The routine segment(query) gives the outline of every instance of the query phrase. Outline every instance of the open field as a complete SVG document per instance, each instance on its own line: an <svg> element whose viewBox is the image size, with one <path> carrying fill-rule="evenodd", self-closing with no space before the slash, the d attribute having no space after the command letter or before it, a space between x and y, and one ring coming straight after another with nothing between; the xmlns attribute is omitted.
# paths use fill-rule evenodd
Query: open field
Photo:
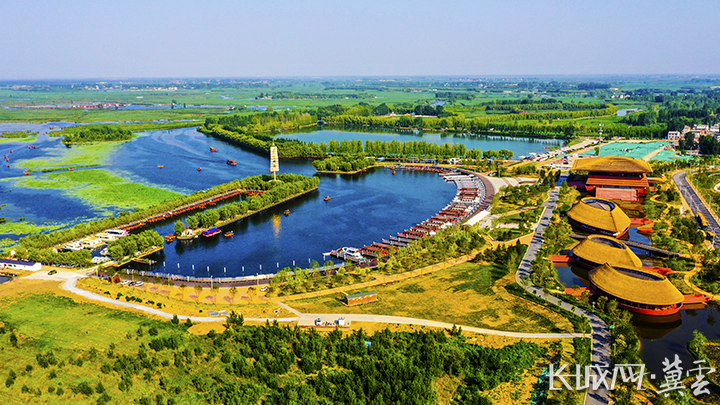
<svg viewBox="0 0 720 405"><path fill-rule="evenodd" d="M528 302L510 294L505 290L504 286L514 281L513 276L504 268L498 265L480 265L473 263L466 263L437 271L433 274L376 288L379 298L378 302L352 307L344 306L341 295L294 301L290 305L301 312L312 313L348 313L390 315L413 317L486 328L522 332L572 332L573 328L569 321L553 312L533 303Z"/></svg>
<svg viewBox="0 0 720 405"><path fill-rule="evenodd" d="M122 294L119 299L124 301L127 296L139 298L149 306L155 306L161 302L163 311L191 316L208 316L208 311L234 310L241 313L247 318L274 318L293 317L293 314L266 299L258 290L257 294L248 292L248 287L238 287L234 298L228 288L220 288L213 290L206 288L199 291L191 287L181 288L182 283L178 281L172 286L151 283L147 283L140 287L129 287L92 278L79 280L76 286L93 292L115 298ZM151 305L146 303L152 301Z"/></svg>

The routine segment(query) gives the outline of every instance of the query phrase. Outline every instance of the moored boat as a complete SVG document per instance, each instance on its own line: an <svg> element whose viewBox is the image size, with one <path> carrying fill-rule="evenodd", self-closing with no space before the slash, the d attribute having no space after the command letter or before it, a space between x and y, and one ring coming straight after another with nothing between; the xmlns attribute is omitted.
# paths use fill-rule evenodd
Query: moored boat
<svg viewBox="0 0 720 405"><path fill-rule="evenodd" d="M168 234L170 235L166 235L165 238L166 243L171 243L176 239L176 235L174 234Z"/></svg>
<svg viewBox="0 0 720 405"><path fill-rule="evenodd" d="M24 170L23 175L30 175L30 172L29 171L25 171Z"/></svg>
<svg viewBox="0 0 720 405"><path fill-rule="evenodd" d="M212 237L217 235L222 232L221 231L219 228L210 228L210 229L203 231L202 234L205 237Z"/></svg>
<svg viewBox="0 0 720 405"><path fill-rule="evenodd" d="M290 212L290 210L285 210L284 213L285 216L289 216Z"/></svg>
<svg viewBox="0 0 720 405"><path fill-rule="evenodd" d="M198 166L197 171L202 171L203 169L199 167Z"/></svg>
<svg viewBox="0 0 720 405"><path fill-rule="evenodd" d="M328 201L332 198L330 196L326 196L324 199L324 201Z"/></svg>
<svg viewBox="0 0 720 405"><path fill-rule="evenodd" d="M234 232L233 231L229 231L224 234L224 236L227 238L229 238L234 236Z"/></svg>
<svg viewBox="0 0 720 405"><path fill-rule="evenodd" d="M164 168L164 165L159 165L156 167L160 168Z"/></svg>
<svg viewBox="0 0 720 405"><path fill-rule="evenodd" d="M218 150L216 148L212 147L210 148L211 152L215 152Z"/></svg>

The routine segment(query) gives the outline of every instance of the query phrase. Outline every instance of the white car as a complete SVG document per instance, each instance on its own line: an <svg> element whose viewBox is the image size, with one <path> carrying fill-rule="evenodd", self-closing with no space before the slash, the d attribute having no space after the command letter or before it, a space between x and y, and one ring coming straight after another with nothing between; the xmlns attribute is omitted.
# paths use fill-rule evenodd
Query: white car
<svg viewBox="0 0 720 405"><path fill-rule="evenodd" d="M131 280L123 280L121 283L121 285L125 285L131 282L129 281Z"/></svg>
<svg viewBox="0 0 720 405"><path fill-rule="evenodd" d="M264 286L260 288L260 291L265 292L263 291L267 291L268 287L266 286Z"/></svg>
<svg viewBox="0 0 720 405"><path fill-rule="evenodd" d="M135 286L141 286L145 283L141 281L137 281L136 283L135 281Z"/></svg>

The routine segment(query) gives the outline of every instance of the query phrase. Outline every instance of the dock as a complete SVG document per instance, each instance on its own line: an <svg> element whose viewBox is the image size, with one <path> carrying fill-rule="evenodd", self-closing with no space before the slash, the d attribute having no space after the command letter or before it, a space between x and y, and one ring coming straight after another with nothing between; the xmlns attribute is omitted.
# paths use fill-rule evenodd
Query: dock
<svg viewBox="0 0 720 405"><path fill-rule="evenodd" d="M455 197L445 208L430 218L410 228L391 236L387 239L382 239L382 243L375 242L359 249L360 253L367 258L376 258L388 255L392 250L404 247L416 240L432 236L448 227L468 220L482 212L487 211L494 195L492 186L487 180L468 170L426 165L398 165L385 167L390 170L411 170L438 173L445 181L454 183L457 189ZM359 258L332 251L329 255L344 260L348 259L358 262L363 262Z"/></svg>

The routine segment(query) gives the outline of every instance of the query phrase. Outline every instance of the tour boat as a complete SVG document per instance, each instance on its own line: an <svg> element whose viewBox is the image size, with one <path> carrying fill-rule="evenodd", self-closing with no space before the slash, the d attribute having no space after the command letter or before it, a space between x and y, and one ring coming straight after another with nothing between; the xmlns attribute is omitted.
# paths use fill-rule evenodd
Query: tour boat
<svg viewBox="0 0 720 405"><path fill-rule="evenodd" d="M234 232L233 231L229 231L224 234L224 236L227 238L229 238L234 236Z"/></svg>
<svg viewBox="0 0 720 405"><path fill-rule="evenodd" d="M119 238L120 237L128 236L129 234L126 230L120 229L109 229L104 232L107 233L107 234L115 236Z"/></svg>
<svg viewBox="0 0 720 405"><path fill-rule="evenodd" d="M221 231L219 228L212 228L202 232L202 235L205 237L212 237L217 235L222 232Z"/></svg>
<svg viewBox="0 0 720 405"><path fill-rule="evenodd" d="M326 196L324 199L324 201L328 201L332 198L330 196Z"/></svg>
<svg viewBox="0 0 720 405"><path fill-rule="evenodd" d="M393 169L392 174L395 175L396 173L395 169L394 171Z"/></svg>
<svg viewBox="0 0 720 405"><path fill-rule="evenodd" d="M174 234L168 234L170 235L166 235L165 238L166 243L171 243L176 239L176 235Z"/></svg>
<svg viewBox="0 0 720 405"><path fill-rule="evenodd" d="M285 210L284 213L285 216L289 216L290 212L290 210Z"/></svg>
<svg viewBox="0 0 720 405"><path fill-rule="evenodd" d="M199 167L198 166L197 171L202 171L203 169Z"/></svg>
<svg viewBox="0 0 720 405"><path fill-rule="evenodd" d="M235 166L237 165L237 161L233 160L227 160L226 162L228 165Z"/></svg>
<svg viewBox="0 0 720 405"><path fill-rule="evenodd" d="M211 152L216 152L217 150L217 149L213 147L214 148L210 148Z"/></svg>
<svg viewBox="0 0 720 405"><path fill-rule="evenodd" d="M164 165L159 165L156 167L160 168L164 168Z"/></svg>
<svg viewBox="0 0 720 405"><path fill-rule="evenodd" d="M30 175L30 172L29 171L25 171L24 173L23 171L23 175Z"/></svg>

